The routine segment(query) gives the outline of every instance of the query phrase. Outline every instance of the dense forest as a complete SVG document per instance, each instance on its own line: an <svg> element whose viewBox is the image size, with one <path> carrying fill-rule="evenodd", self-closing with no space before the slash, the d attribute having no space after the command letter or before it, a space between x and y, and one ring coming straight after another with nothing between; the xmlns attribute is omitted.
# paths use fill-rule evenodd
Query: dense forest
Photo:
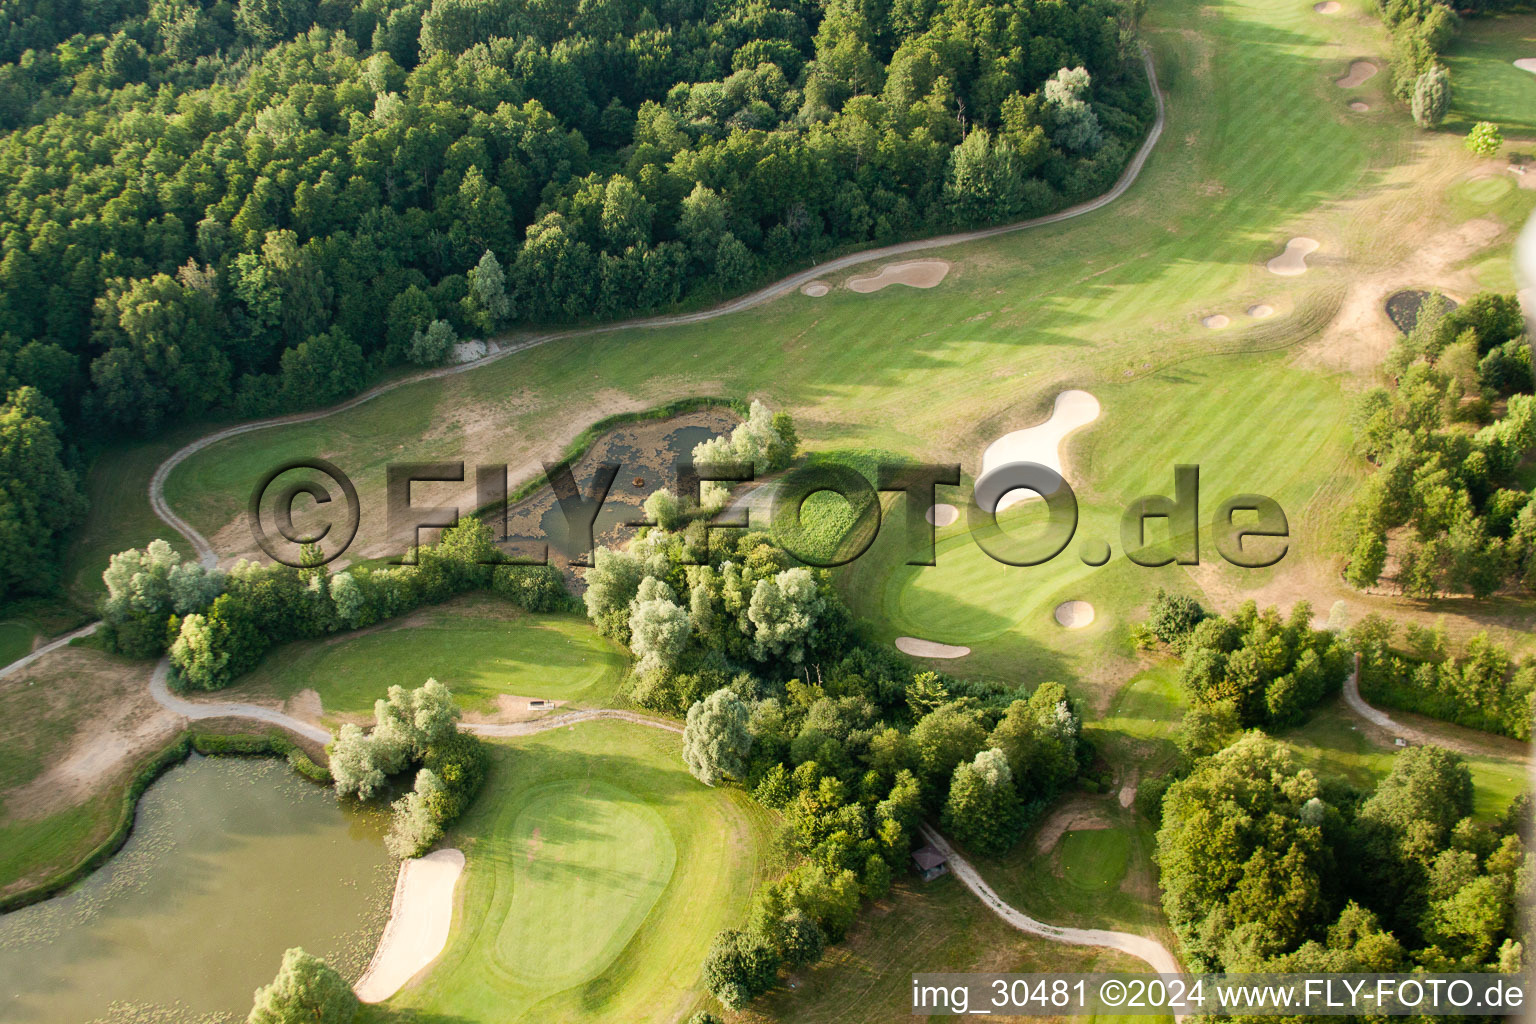
<svg viewBox="0 0 1536 1024"><path fill-rule="evenodd" d="M457 343L530 323L618 317L724 294L834 249L1045 212L1109 187L1150 123L1154 106L1133 38L1139 0L831 0L532 2L528 0L105 0L20 0L0 35L0 393L33 387L71 442L156 432L175 420L228 414L252 416L336 401L391 364L443 362ZM19 559L0 567L0 595L49 584ZM27 518L28 548L48 549L59 515ZM69 467L67 451L32 476ZM25 473L0 482L26 490Z"/></svg>

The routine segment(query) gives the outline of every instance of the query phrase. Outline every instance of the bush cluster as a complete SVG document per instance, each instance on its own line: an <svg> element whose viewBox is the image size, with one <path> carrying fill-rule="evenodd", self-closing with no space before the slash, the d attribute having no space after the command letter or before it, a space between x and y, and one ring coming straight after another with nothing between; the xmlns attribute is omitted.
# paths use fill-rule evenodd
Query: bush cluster
<svg viewBox="0 0 1536 1024"><path fill-rule="evenodd" d="M1436 296L1424 301L1415 328L1399 342L1385 365L1391 384L1365 392L1352 413L1358 452L1378 468L1357 497L1350 518L1356 534L1344 577L1352 586L1373 587L1388 572L1405 594L1419 599L1454 593L1485 597L1509 586L1536 591L1536 510L1531 491L1519 484L1517 468L1536 443L1536 415L1530 346L1516 296L1481 293L1454 311Z"/></svg>

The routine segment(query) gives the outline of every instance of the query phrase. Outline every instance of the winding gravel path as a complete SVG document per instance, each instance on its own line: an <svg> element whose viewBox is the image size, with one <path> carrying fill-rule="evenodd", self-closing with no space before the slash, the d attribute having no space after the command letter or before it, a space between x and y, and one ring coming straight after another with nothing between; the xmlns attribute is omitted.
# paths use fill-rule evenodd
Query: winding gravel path
<svg viewBox="0 0 1536 1024"><path fill-rule="evenodd" d="M947 857L949 870L990 909L1005 922L1024 933L1067 944L1093 946L1115 949L1144 961L1156 972L1164 974L1180 974L1180 967L1175 957L1159 941L1134 934L1108 930L1072 928L1052 925L1036 920L1004 901L966 860L957 853L937 831L925 824L920 828L927 841Z"/></svg>
<svg viewBox="0 0 1536 1024"><path fill-rule="evenodd" d="M213 567L218 559L208 539L172 510L164 495L165 481L178 465L191 456L223 440L275 426L315 421L356 407L405 385L460 374L555 340L596 335L637 328L661 328L705 322L755 307L792 292L812 280L847 268L912 253L972 242L1069 220L1099 210L1123 196L1138 177L1165 127L1165 103L1149 51L1143 46L1142 57L1156 105L1156 118L1145 140L1113 187L1099 196L1055 213L1007 225L905 242L846 255L789 276L747 295L700 312L640 318L599 326L554 332L507 342L491 342L489 354L474 361L415 374L379 385L328 409L258 420L215 431L178 449L158 466L149 485L149 501L156 516L187 539L204 566Z"/></svg>

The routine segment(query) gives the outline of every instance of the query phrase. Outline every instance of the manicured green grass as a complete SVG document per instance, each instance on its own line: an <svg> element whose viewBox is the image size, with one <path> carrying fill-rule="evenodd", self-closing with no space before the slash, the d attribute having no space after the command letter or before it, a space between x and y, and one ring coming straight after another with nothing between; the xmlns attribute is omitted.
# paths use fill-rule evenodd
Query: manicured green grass
<svg viewBox="0 0 1536 1024"><path fill-rule="evenodd" d="M1463 133L1476 121L1490 121L1501 125L1506 131L1528 135L1536 133L1536 74L1514 67L1515 59L1536 58L1536 14L1512 14L1502 16L1465 20L1445 57L1452 83L1452 103L1446 126Z"/></svg>
<svg viewBox="0 0 1536 1024"><path fill-rule="evenodd" d="M617 646L600 636L583 615L525 615L493 596L473 596L421 611L405 620L350 634L286 645L275 650L221 698L267 697L285 700L308 688L317 691L327 714L353 715L368 712L390 684L414 687L433 677L449 687L466 710L491 712L502 694L595 704L610 702L627 670L627 658Z"/></svg>
<svg viewBox="0 0 1536 1024"><path fill-rule="evenodd" d="M422 980L390 1000L390 1008L417 1012L422 1020L522 1022L565 1020L632 1022L681 1020L706 1003L699 968L716 931L743 923L751 891L779 864L769 852L771 825L764 811L738 789L704 787L685 772L678 736L622 722L598 722L496 745L491 773L477 802L445 842L464 849L468 861L453 929L445 954Z"/></svg>
<svg viewBox="0 0 1536 1024"><path fill-rule="evenodd" d="M172 473L167 493L174 505L210 536L239 513L259 472L282 458L323 450L355 479L367 503L380 493L386 460L491 456L518 464L557 447L586 420L569 402L598 379L615 402L645 406L709 382L720 392L762 397L795 413L811 447L874 447L921 457L974 459L985 443L1047 402L1064 382L1098 389L1174 365L1191 355L1294 343L1338 300L1338 274L1278 278L1262 267L1309 216L1335 256L1368 257L1370 224L1322 210L1324 202L1367 185L1402 153L1411 135L1400 122L1346 117L1335 88L1339 33L1358 30L1293 3L1195 5L1177 0L1149 13L1150 38L1170 100L1169 129L1140 182L1114 207L1078 220L937 252L956 265L945 283L927 292L897 287L865 296L838 289L820 300L796 295L718 321L661 330L635 330L556 342L467 374L403 388L386 399L322 421L251 434L213 446ZM1219 333L1200 328L1198 316L1219 310L1234 316L1235 326ZM1282 311L1268 322L1248 321L1241 311L1259 300ZM365 512L360 545L379 543L382 518ZM1313 396L1305 390L1275 397L1307 405Z"/></svg>
<svg viewBox="0 0 1536 1024"><path fill-rule="evenodd" d="M8 817L0 822L0 893L27 887L21 882L37 883L75 864L108 836L115 821L121 794L121 786L99 797L41 818L17 821Z"/></svg>
<svg viewBox="0 0 1536 1024"><path fill-rule="evenodd" d="M1111 829L1070 830L1060 838L1055 853L1061 876L1068 885L1091 892L1111 891L1117 888L1125 876L1130 853L1131 839L1125 832Z"/></svg>

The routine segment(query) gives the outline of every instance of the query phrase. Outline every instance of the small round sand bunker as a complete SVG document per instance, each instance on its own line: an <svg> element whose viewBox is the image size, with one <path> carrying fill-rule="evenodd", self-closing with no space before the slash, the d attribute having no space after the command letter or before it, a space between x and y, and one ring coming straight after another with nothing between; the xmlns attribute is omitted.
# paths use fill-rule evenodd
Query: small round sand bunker
<svg viewBox="0 0 1536 1024"><path fill-rule="evenodd" d="M1272 273L1282 276L1300 276L1307 271L1306 257L1320 248L1320 243L1310 237L1300 236L1289 240L1282 254L1268 261L1267 267Z"/></svg>
<svg viewBox="0 0 1536 1024"><path fill-rule="evenodd" d="M1348 104L1350 110L1359 113L1368 112L1370 109L1370 105L1362 101L1353 101Z"/></svg>
<svg viewBox="0 0 1536 1024"><path fill-rule="evenodd" d="M1313 10L1317 13L1330 15L1341 11L1341 4L1336 0L1324 0L1313 5Z"/></svg>
<svg viewBox="0 0 1536 1024"><path fill-rule="evenodd" d="M1216 314L1202 318L1201 322L1203 326L1209 329L1219 329L1227 327L1231 323L1230 318L1223 314Z"/></svg>
<svg viewBox="0 0 1536 1024"><path fill-rule="evenodd" d="M1249 307L1246 311L1247 315L1253 318L1260 319L1269 317L1273 315L1275 311L1273 307L1267 304L1260 303Z"/></svg>
<svg viewBox="0 0 1536 1024"><path fill-rule="evenodd" d="M847 282L847 288L858 293L871 293L896 284L922 289L933 288L944 279L951 267L947 261L929 259L886 265L874 274L850 278Z"/></svg>
<svg viewBox="0 0 1536 1024"><path fill-rule="evenodd" d="M800 288L801 293L810 297L817 298L827 295L830 289L826 283L818 280L807 283Z"/></svg>
<svg viewBox="0 0 1536 1024"><path fill-rule="evenodd" d="M971 652L969 647L951 645L909 637L898 637L895 641L895 646L904 653L914 657L933 659L954 659L966 656Z"/></svg>
<svg viewBox="0 0 1536 1024"><path fill-rule="evenodd" d="M938 527L946 527L957 521L959 517L959 510L955 505L940 503L930 507L926 514L929 523Z"/></svg>
<svg viewBox="0 0 1536 1024"><path fill-rule="evenodd" d="M1086 627L1094 621L1095 613L1093 606L1089 602L1078 600L1073 600L1059 604L1054 611L1055 620L1064 628L1073 629Z"/></svg>
<svg viewBox="0 0 1536 1024"><path fill-rule="evenodd" d="M1536 57L1530 58L1521 58L1513 61L1514 66L1518 69L1536 74Z"/></svg>
<svg viewBox="0 0 1536 1024"><path fill-rule="evenodd" d="M1358 87L1378 73L1378 68L1373 62L1362 60L1358 60L1351 63L1348 73L1344 77L1337 79L1335 83L1338 87L1346 89Z"/></svg>

